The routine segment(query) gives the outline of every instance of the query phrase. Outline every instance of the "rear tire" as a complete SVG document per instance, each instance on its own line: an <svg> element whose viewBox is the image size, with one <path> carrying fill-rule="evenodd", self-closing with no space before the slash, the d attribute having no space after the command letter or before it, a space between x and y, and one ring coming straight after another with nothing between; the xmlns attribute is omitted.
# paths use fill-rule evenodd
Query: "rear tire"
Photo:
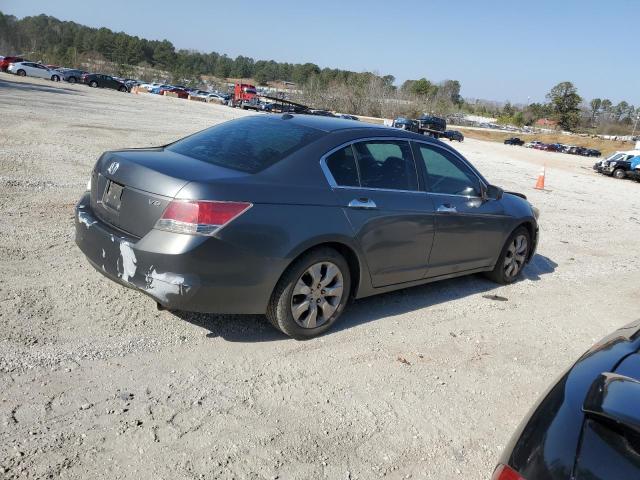
<svg viewBox="0 0 640 480"><path fill-rule="evenodd" d="M344 257L332 248L320 247L301 256L290 265L279 280L272 294L267 310L266 315L272 325L290 337L300 340L313 338L327 331L339 318L349 298L351 283L349 267Z"/></svg>
<svg viewBox="0 0 640 480"><path fill-rule="evenodd" d="M78 82L76 78L72 76L73 77L69 77L68 82L73 84Z"/></svg>
<svg viewBox="0 0 640 480"><path fill-rule="evenodd" d="M612 175L614 177L617 179L624 179L626 176L626 172L622 169L621 168L615 170Z"/></svg>
<svg viewBox="0 0 640 480"><path fill-rule="evenodd" d="M26 71L25 71L21 69L17 71L17 75L20 76L25 77L26 75Z"/></svg>
<svg viewBox="0 0 640 480"><path fill-rule="evenodd" d="M526 228L521 226L514 230L507 240L496 263L494 270L485 274L488 279L500 284L509 284L514 282L520 275L524 268L531 249L531 240L529 232Z"/></svg>
<svg viewBox="0 0 640 480"><path fill-rule="evenodd" d="M96 81L92 81L89 83L90 87L95 88L99 87L98 86L97 82Z"/></svg>
<svg viewBox="0 0 640 480"><path fill-rule="evenodd" d="M118 90L121 92L127 92L127 88L125 86L121 86Z"/></svg>

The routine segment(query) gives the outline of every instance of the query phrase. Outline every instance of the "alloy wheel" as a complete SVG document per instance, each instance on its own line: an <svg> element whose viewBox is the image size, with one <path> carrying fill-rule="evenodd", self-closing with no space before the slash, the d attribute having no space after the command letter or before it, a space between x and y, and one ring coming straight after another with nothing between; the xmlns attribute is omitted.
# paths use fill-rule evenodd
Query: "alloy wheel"
<svg viewBox="0 0 640 480"><path fill-rule="evenodd" d="M524 233L515 237L510 244L507 250L503 264L505 276L508 278L512 278L518 275L518 274L522 269L525 262L528 249L528 240Z"/></svg>
<svg viewBox="0 0 640 480"><path fill-rule="evenodd" d="M324 261L312 265L300 276L295 285L291 299L291 311L293 318L298 325L304 328L316 328L327 322L336 311L343 297L344 291L343 275L338 267L333 262Z"/></svg>

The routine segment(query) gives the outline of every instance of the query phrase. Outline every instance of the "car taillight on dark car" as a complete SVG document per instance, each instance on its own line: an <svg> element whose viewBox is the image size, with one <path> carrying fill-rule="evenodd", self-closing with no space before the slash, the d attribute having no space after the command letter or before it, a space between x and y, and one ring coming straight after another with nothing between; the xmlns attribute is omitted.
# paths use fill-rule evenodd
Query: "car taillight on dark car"
<svg viewBox="0 0 640 480"><path fill-rule="evenodd" d="M155 229L187 234L212 235L219 229L248 210L253 204L244 202L202 201L190 201L174 200L169 203L162 216L156 223Z"/></svg>
<svg viewBox="0 0 640 480"><path fill-rule="evenodd" d="M498 465L494 472L492 476L492 480L527 480L523 477L510 467L506 465Z"/></svg>

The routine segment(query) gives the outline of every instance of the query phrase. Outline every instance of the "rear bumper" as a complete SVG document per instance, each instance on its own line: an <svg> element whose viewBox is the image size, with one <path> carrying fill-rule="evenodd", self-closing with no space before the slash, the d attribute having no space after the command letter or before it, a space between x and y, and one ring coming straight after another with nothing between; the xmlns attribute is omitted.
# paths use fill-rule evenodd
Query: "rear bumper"
<svg viewBox="0 0 640 480"><path fill-rule="evenodd" d="M215 237L191 236L156 230L152 230L141 239L129 236L103 222L93 214L87 192L76 206L75 219L76 243L93 267L107 278L122 285L139 291L151 297L165 308L206 313L261 314L265 312L272 291L280 275L286 266L286 260L258 256Z"/></svg>

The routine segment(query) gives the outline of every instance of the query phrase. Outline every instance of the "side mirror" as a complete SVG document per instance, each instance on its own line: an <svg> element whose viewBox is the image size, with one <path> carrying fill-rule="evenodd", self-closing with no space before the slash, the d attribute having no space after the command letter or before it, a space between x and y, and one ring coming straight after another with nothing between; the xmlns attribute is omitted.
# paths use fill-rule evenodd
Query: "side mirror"
<svg viewBox="0 0 640 480"><path fill-rule="evenodd" d="M485 200L499 200L502 198L504 191L499 187L492 185L488 185L484 191L483 196Z"/></svg>

